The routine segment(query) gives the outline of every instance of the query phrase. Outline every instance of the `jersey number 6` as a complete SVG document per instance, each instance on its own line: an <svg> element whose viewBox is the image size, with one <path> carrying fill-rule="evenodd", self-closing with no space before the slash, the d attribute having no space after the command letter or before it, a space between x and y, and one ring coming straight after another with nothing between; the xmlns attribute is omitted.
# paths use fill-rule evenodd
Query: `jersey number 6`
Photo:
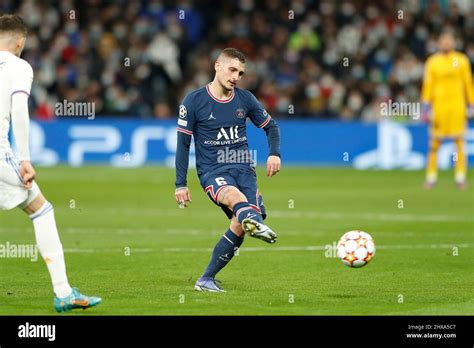
<svg viewBox="0 0 474 348"><path fill-rule="evenodd" d="M227 183L223 177L219 177L215 179L216 182L218 186L228 185L227 184Z"/></svg>

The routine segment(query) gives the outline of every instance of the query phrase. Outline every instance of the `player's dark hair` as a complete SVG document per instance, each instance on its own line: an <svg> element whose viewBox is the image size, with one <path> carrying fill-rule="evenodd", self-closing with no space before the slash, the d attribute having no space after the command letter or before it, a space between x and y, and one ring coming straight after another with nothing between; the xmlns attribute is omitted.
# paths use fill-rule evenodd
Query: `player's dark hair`
<svg viewBox="0 0 474 348"><path fill-rule="evenodd" d="M228 57L233 58L237 58L242 63L246 63L246 58L244 54L242 52L237 49L233 48L226 48L220 53L227 56Z"/></svg>
<svg viewBox="0 0 474 348"><path fill-rule="evenodd" d="M0 33L5 32L13 32L21 34L25 36L27 35L28 29L26 24L20 16L12 14L6 14L8 15L4 15L0 16Z"/></svg>

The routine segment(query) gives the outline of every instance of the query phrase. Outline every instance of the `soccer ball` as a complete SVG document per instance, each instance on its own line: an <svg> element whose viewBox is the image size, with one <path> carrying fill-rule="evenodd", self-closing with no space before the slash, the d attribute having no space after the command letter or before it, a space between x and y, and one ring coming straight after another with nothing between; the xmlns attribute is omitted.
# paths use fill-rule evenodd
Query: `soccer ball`
<svg viewBox="0 0 474 348"><path fill-rule="evenodd" d="M357 268L362 267L369 263L375 254L375 245L372 237L367 232L355 230L356 231L349 231L342 236L337 245L337 255L346 266Z"/></svg>

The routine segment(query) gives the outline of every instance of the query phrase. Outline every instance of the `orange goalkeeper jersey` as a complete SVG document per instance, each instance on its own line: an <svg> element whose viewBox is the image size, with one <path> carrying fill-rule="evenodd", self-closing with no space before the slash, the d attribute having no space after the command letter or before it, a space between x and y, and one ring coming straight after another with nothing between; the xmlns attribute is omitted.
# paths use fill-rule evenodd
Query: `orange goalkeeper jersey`
<svg viewBox="0 0 474 348"><path fill-rule="evenodd" d="M429 57L425 66L425 72L421 97L422 102L431 104L433 113L432 126L432 130L435 135L444 136L454 136L464 134L467 120L466 109L468 104L474 104L474 89L472 79L472 74L469 61L466 55L460 52L454 51L446 53L436 53Z"/></svg>

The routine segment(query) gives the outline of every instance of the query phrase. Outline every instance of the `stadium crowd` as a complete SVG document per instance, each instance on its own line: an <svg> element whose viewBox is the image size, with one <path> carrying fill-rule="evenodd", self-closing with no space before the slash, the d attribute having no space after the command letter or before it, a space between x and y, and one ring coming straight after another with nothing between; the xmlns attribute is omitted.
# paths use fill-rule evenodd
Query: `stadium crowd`
<svg viewBox="0 0 474 348"><path fill-rule="evenodd" d="M149 118L174 118L180 101L186 93L211 81L213 76L213 61L221 48L235 47L243 51L248 59L245 77L239 85L254 92L270 113L278 117L299 117L378 120L380 102L390 99L398 101L418 101L423 70L423 63L427 56L435 51L437 34L448 25L456 30L458 36L457 49L465 51L474 65L474 1L468 0L332 1L299 0L279 1L275 0L177 1L96 0L72 1L1 0L0 13L14 12L22 15L31 29L23 57L34 67L35 77L31 101L32 114L41 119L53 118L57 101L94 102L97 115L107 115Z"/></svg>

